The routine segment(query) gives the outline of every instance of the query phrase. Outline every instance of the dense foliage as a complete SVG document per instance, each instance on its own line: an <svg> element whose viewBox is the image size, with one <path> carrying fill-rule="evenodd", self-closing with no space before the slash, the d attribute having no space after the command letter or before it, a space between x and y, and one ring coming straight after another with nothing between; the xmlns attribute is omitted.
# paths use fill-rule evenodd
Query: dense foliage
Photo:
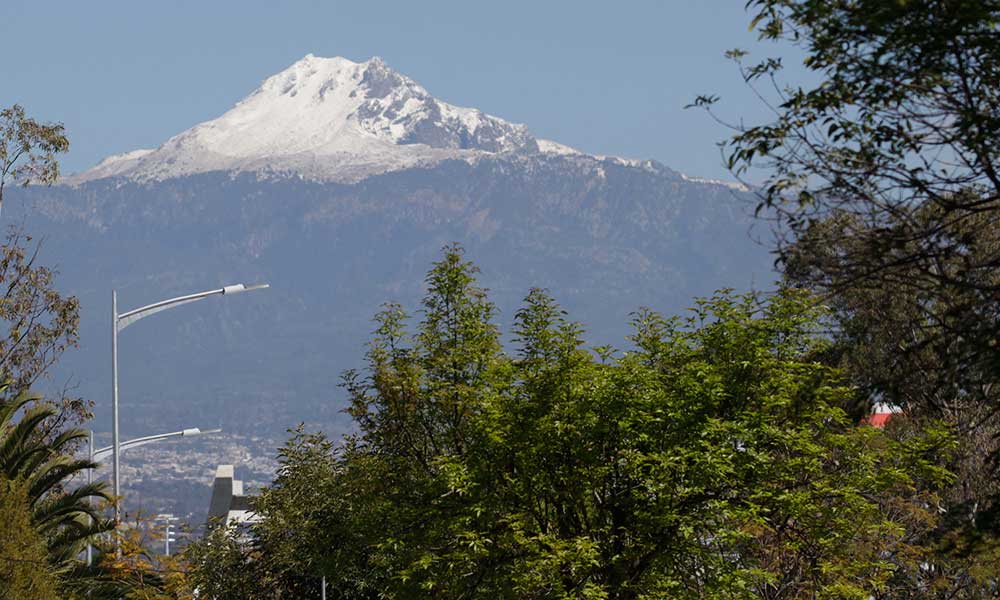
<svg viewBox="0 0 1000 600"><path fill-rule="evenodd" d="M253 544L203 566L256 564L262 595L280 590L289 597L315 597L323 575L337 597L465 597L546 598L866 597L891 590L898 574L911 567L909 533L932 526L930 487L948 476L926 458L948 447L947 436L927 433L894 436L850 422L838 407L853 393L836 372L814 360L827 343L812 332L820 313L805 295L787 290L768 300L722 294L699 303L688 318L667 319L647 310L636 313L630 351L584 348L581 331L542 290L531 291L515 320L512 353L504 352L486 293L475 285L475 268L453 247L428 275L422 318L411 334L403 308L389 305L379 314L365 372L349 371L344 379L359 433L337 446L318 434L297 432L282 451L282 468L275 483L257 499Z"/></svg>
<svg viewBox="0 0 1000 600"><path fill-rule="evenodd" d="M50 429L58 419L58 410L51 404L37 403L38 398L23 392L12 399L0 402L0 482L7 482L11 496L6 500L23 502L21 509L29 515L34 537L41 543L42 556L53 573L68 576L67 590L77 585L85 585L87 574L78 572L82 570L78 557L88 543L94 543L100 535L113 530L113 524L101 515L100 504L111 499L104 483L75 485L73 481L95 465L90 460L73 457L72 450L75 442L87 435L83 430L71 428L55 432ZM24 525L19 519L0 520L0 537L27 535L18 530ZM25 542L25 552L35 547L35 541ZM37 558L29 552L25 556L36 562ZM1 393L7 386L0 386Z"/></svg>
<svg viewBox="0 0 1000 600"><path fill-rule="evenodd" d="M748 0L752 23L761 38L795 48L818 83L810 86L790 85L782 76L782 61L772 58L749 62L745 51L732 51L746 82L768 100L775 119L755 126L740 127L725 145L731 168L739 175L762 173L766 182L758 188L761 213L773 218L781 233L778 256L790 284L812 288L832 306L831 334L835 342L825 360L842 367L862 393L849 409L858 416L877 401L903 408L916 428L934 420L944 422L956 436L957 450L941 460L957 477L941 498L942 523L921 543L934 550L926 567L913 575L934 581L913 588L945 597L995 595L998 583L996 532L1000 530L1000 397L994 384L1000 371L996 334L1000 312L1000 245L997 238L1000 195L997 154L1000 143L1000 3L990 0ZM717 99L703 96L695 103L709 107Z"/></svg>
<svg viewBox="0 0 1000 600"><path fill-rule="evenodd" d="M0 600L48 600L57 597L58 582L54 567L48 560L45 540L32 523L26 482L0 476L0 543Z"/></svg>
<svg viewBox="0 0 1000 600"><path fill-rule="evenodd" d="M996 153L1000 145L1000 36L1000 4L994 1L936 0L750 0L747 4L760 37L795 47L819 82L809 87L789 85L781 79L781 61L773 58L749 65L744 51L732 51L747 82L763 94L774 90L774 121L740 129L726 145L730 165L737 174L764 172L759 208L787 232L777 251L791 281L830 297L837 310L838 326L855 353L869 353L848 365L873 399L881 396L907 409L949 419L960 428L997 430L995 378L1000 361L995 340L1000 303L1000 248L996 237L1000 190ZM716 99L702 97L698 103L709 106Z"/></svg>

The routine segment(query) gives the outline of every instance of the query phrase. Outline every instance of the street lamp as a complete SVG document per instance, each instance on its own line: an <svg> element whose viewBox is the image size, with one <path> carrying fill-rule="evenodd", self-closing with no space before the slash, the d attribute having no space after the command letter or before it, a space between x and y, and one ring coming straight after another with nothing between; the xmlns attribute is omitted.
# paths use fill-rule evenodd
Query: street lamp
<svg viewBox="0 0 1000 600"><path fill-rule="evenodd" d="M120 452L150 443L176 437L185 437L218 433L223 430L219 428L204 430L197 428L189 428L180 431L146 436L122 442L119 449ZM92 451L91 456L91 461L99 463L113 453L114 446L107 446Z"/></svg>
<svg viewBox="0 0 1000 600"><path fill-rule="evenodd" d="M120 443L120 452L136 447L151 443L176 437L191 437L222 432L221 428L202 430L198 428L190 428L179 431L142 437ZM94 448L94 433L90 430L89 439L89 457L91 463L100 463L114 451L114 446L108 446L97 449ZM92 546L88 542L86 556L88 566L92 565ZM93 483L93 467L88 470L88 485Z"/></svg>
<svg viewBox="0 0 1000 600"><path fill-rule="evenodd" d="M114 509L116 523L120 522L121 512L120 499L120 464L119 421L117 339L119 332L138 320L164 310L203 299L215 295L229 295L269 287L267 283L247 286L241 283L199 293L176 297L151 304L120 314L118 313L116 289L112 291L112 391L113 413L113 443L112 447L113 463L113 492L116 499Z"/></svg>

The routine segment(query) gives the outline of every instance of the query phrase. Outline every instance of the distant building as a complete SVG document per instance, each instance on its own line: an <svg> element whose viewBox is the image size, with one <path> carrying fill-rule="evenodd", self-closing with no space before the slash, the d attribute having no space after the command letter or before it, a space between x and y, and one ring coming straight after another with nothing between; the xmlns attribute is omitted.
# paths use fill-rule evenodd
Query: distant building
<svg viewBox="0 0 1000 600"><path fill-rule="evenodd" d="M218 465L212 491L206 526L206 533L220 525L229 526L234 524L239 527L251 525L257 517L252 513L249 501L249 496L244 495L243 482L234 478L234 465Z"/></svg>

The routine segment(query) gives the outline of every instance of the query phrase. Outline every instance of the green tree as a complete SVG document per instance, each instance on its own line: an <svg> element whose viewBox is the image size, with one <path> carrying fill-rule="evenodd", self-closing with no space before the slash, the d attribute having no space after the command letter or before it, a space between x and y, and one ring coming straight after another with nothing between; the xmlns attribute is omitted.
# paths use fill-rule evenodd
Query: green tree
<svg viewBox="0 0 1000 600"><path fill-rule="evenodd" d="M666 319L648 310L637 313L631 351L586 350L581 331L542 290L531 291L514 321L514 354L502 351L492 307L459 248L451 247L430 272L422 319L412 335L402 308L388 305L379 315L366 370L344 376L359 433L336 447L320 435L297 432L283 450L280 477L256 501L256 568L273 575L272 590L304 598L317 597L322 574L339 597L640 598L759 598L868 597L886 593L922 555L908 535L936 527L934 487L948 476L927 457L950 448L946 434L922 430L894 437L872 428L856 426L839 407L855 393L836 371L817 362L829 343L815 331L822 312L808 295L787 290L766 301L723 293L700 303L688 318Z"/></svg>
<svg viewBox="0 0 1000 600"><path fill-rule="evenodd" d="M300 425L279 453L280 468L272 485L262 491L253 504L255 513L267 516L253 528L255 548L244 551L246 560L255 563L255 571L273 587L277 587L297 598L317 597L323 575L329 578L328 590L353 598L366 597L365 589L371 578L370 566L365 561L368 540L356 526L361 515L350 511L359 507L351 501L351 480L345 476L339 450L322 434L304 432ZM240 545L229 542L230 553ZM217 546L216 551L227 546L214 542ZM199 555L199 563L206 559Z"/></svg>
<svg viewBox="0 0 1000 600"><path fill-rule="evenodd" d="M914 590L938 589L942 595L987 593L996 589L998 572L976 566L992 552L985 530L998 527L996 469L1000 448L1000 401L993 383L1000 372L1000 355L995 338L1000 310L1000 247L996 234L1000 203L997 151L1000 146L1000 100L995 83L1000 79L1000 4L994 0L748 0L752 28L762 37L800 53L816 84L800 85L783 79L781 59L771 58L751 62L743 50L730 51L744 78L773 108L773 121L738 129L724 147L730 168L739 176L763 174L758 210L777 224L779 257L790 284L809 287L828 300L834 311L830 324L837 343L825 358L843 367L864 394L848 405L858 417L880 400L903 408L918 427L940 419L957 434L958 447L945 464L959 476L942 496L940 509L946 517L935 537L921 542L934 547L960 530L985 544L953 564L954 554L938 553L923 572L938 583L914 583ZM700 97L695 104L711 108L717 98Z"/></svg>
<svg viewBox="0 0 1000 600"><path fill-rule="evenodd" d="M281 588L275 584L269 573L267 563L263 561L264 557L246 544L235 529L224 527L217 527L200 540L186 547L184 553L185 558L191 565L187 583L192 591L196 590L198 598L211 598L215 600L270 600L274 598L304 598L309 597L291 594L285 595L278 593ZM294 530L288 529L288 535L292 534Z"/></svg>
<svg viewBox="0 0 1000 600"><path fill-rule="evenodd" d="M746 51L731 51L746 81L766 97L766 89L775 90L773 122L742 128L725 144L730 168L739 176L758 168L767 178L758 189L761 211L774 218L782 233L777 250L793 284L808 286L828 297L841 296L836 304L844 331L864 332L866 328L845 323L857 311L879 313L886 330L908 330L913 336L897 336L884 352L915 355L896 365L896 380L876 390L902 405L943 417L941 392L952 387L951 397L977 395L981 411L996 413L997 399L989 385L1000 364L992 333L998 325L1000 248L996 235L1000 188L996 165L1000 126L996 81L1000 80L1000 3L993 1L892 0L751 0L746 3L761 39L789 44L804 55L804 66L816 75L819 83L804 88L781 80L782 61L772 58L748 64ZM920 397L893 397L890 387L917 379L928 369L935 371L935 387ZM919 355L932 346L952 346L952 354L938 353L939 361L926 361ZM892 293L894 311L877 306ZM695 104L711 107L717 98L701 97ZM998 427L994 419L976 419L989 429Z"/></svg>
<svg viewBox="0 0 1000 600"><path fill-rule="evenodd" d="M76 557L95 536L111 530L114 524L102 517L100 510L92 501L111 501L103 483L72 485L73 480L97 465L88 460L76 458L70 453L75 443L88 435L81 429L68 429L50 437L47 425L58 416L57 408L37 401L39 397L23 392L12 399L0 403L0 474L7 479L25 481L27 506L38 535L45 541L48 558L54 566L69 569L76 566Z"/></svg>
<svg viewBox="0 0 1000 600"><path fill-rule="evenodd" d="M34 526L29 508L28 485L22 481L12 481L0 475L0 600L51 600L59 597L59 584L55 570L49 561L45 540Z"/></svg>

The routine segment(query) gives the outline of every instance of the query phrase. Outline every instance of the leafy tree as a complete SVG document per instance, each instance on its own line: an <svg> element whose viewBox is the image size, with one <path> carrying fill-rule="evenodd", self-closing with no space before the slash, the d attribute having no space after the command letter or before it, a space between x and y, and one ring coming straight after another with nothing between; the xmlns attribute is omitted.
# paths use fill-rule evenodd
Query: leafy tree
<svg viewBox="0 0 1000 600"><path fill-rule="evenodd" d="M1000 422L991 378L996 366L984 358L984 350L994 343L980 326L972 326L970 321L992 318L977 294L953 288L947 290L933 284L901 294L891 278L880 286L855 287L830 296L838 322L829 358L840 363L862 392L854 414L860 415L874 398L906 408L908 428L937 419L947 424L960 442L956 450L938 458L956 475L953 485L939 493L940 522L933 532L923 537L921 545L938 551L925 556L925 568L912 570L912 589L935 588L954 597L977 597L1000 582L997 555L998 547L990 530L997 511L996 499L1000 491L993 461L1000 446ZM857 241L850 238L826 242L826 228L836 228L843 216L818 223L800 240L797 251L789 258L787 276L804 281L816 273L816 263L843 251L842 246ZM908 274L914 280L920 279L919 266L913 265ZM952 260L941 260L941 268L949 269Z"/></svg>
<svg viewBox="0 0 1000 600"><path fill-rule="evenodd" d="M321 434L304 432L300 425L279 453L280 468L275 481L254 500L255 513L266 516L253 530L257 550L244 550L242 561L252 562L259 576L298 598L317 597L323 575L329 575L331 592L335 587L349 597L364 597L362 590L370 576L362 559L367 553L367 539L352 527L357 524L348 520L351 508L358 508L349 500L351 493L334 445ZM226 541L215 541L215 552L223 551L233 553L239 548L239 533L231 531ZM199 562L206 559L199 555Z"/></svg>
<svg viewBox="0 0 1000 600"><path fill-rule="evenodd" d="M729 52L739 63L745 80L765 97L774 90L774 121L754 127L740 127L725 146L730 167L739 176L759 168L767 177L759 188L760 210L772 216L787 235L779 238L779 259L810 267L794 271L794 280L825 293L855 294L854 303L892 289L908 304L902 314L891 314L893 326L920 327L921 334L897 350L919 352L938 337L972 340L958 353L969 374L953 380L962 389L986 383L981 366L999 364L994 344L981 342L993 331L1000 290L995 274L1000 258L995 232L1000 189L996 153L1000 147L1000 100L995 82L1000 80L1000 3L993 0L832 0L748 0L753 24L762 39L788 44L804 55L804 66L816 75L819 83L804 88L780 80L782 61L772 58L748 64L744 50ZM954 370L952 360L936 368L941 375ZM962 319L941 319L942 313L963 312ZM711 106L716 99L702 96L695 104ZM918 375L908 370L900 379Z"/></svg>
<svg viewBox="0 0 1000 600"><path fill-rule="evenodd" d="M858 217L850 231L874 242L881 240L878 227L901 219L910 224L914 209L931 205L940 208L919 226L925 235L950 222L974 218L999 200L1000 179L995 171L1000 124L996 83L1000 74L1000 44L995 33L1000 20L1000 3L993 0L748 0L747 7L754 14L752 25L763 39L790 44L804 54L804 66L816 74L820 82L810 87L791 86L779 80L782 61L770 57L756 64L743 64L747 53L738 49L729 53L740 63L745 80L753 86L763 82L777 92L774 122L740 129L727 145L729 166L739 175L760 167L768 178L760 190L763 207L775 209L794 233L834 210ZM927 234L905 253L914 258L957 247L952 240L937 240ZM868 257L856 266L845 256L844 267L866 268L870 277L898 263L893 257L878 265ZM959 273L940 273L937 280L943 284L970 285ZM710 106L716 99L701 97L697 103ZM968 267L973 270L987 266L978 261Z"/></svg>
<svg viewBox="0 0 1000 600"><path fill-rule="evenodd" d="M809 285L823 294L844 294L840 309L878 311L877 301L895 292L899 311L881 311L887 326L919 333L888 351L921 354L928 345L962 345L951 359L921 367L934 369L942 386L976 394L995 412L996 399L982 391L1000 364L992 337L1000 294L996 271L1000 261L996 232L1000 185L995 168L1000 129L996 82L1000 73L1000 3L989 1L750 0L747 4L761 38L789 44L805 54L804 65L819 77L812 87L789 86L780 80L782 61L772 58L746 65L746 52L731 51L748 83L764 93L762 83L777 93L774 121L754 127L741 127L726 146L730 168L740 176L758 167L766 174L758 208L774 217L787 235L779 238L778 254L795 284ZM927 394L923 401L903 404L941 413L940 401ZM921 375L911 368L899 372L898 383ZM716 99L702 96L695 104L710 107Z"/></svg>
<svg viewBox="0 0 1000 600"><path fill-rule="evenodd" d="M16 104L0 111L0 209L2 209L4 187L8 182L24 186L34 183L39 184L52 184L57 180L59 171L55 155L69 150L69 142L64 133L64 126L60 124L44 124L27 117L23 107Z"/></svg>
<svg viewBox="0 0 1000 600"><path fill-rule="evenodd" d="M0 475L0 600L49 600L59 597L59 582L54 568L49 562L45 540L39 533L32 522L28 499L28 486L24 481L10 480Z"/></svg>
<svg viewBox="0 0 1000 600"><path fill-rule="evenodd" d="M55 271L37 264L39 245L30 251L26 247L32 240L13 228L0 248L0 372L6 373L10 380L6 390L14 395L29 389L59 358L65 350L76 345L78 340L79 304L76 298L63 296L54 287ZM83 421L90 417L89 404L79 399L62 398L59 416L50 423L53 432L68 424Z"/></svg>
<svg viewBox="0 0 1000 600"><path fill-rule="evenodd" d="M782 77L782 61L773 57L750 63L744 50L730 51L744 78L773 109L774 120L756 126L740 127L724 146L730 168L739 176L763 172L758 211L774 219L779 234L777 252L791 284L809 287L828 299L834 311L831 323L837 343L827 357L844 368L865 395L850 405L857 417L879 400L903 407L917 425L941 419L958 435L959 446L946 463L959 477L942 498L940 540L954 535L956 527L985 542L983 530L997 523L996 459L1000 457L1000 402L993 384L1000 370L1000 355L995 337L1000 311L1000 246L996 234L1000 203L997 152L1000 147L1000 100L996 84L1000 71L1000 3L993 0L748 0L752 26L763 39L795 48L817 83L808 86L788 84ZM973 562L953 569L953 587L915 583L915 589L939 589L943 595L989 593L998 577L971 564L992 552L987 544L965 557ZM937 554L923 574L946 568L955 555ZM711 108L717 98L701 97L695 104ZM984 582L977 592L969 583L977 578Z"/></svg>
<svg viewBox="0 0 1000 600"><path fill-rule="evenodd" d="M71 481L97 465L88 460L75 458L70 452L74 442L88 435L81 429L68 429L50 437L46 435L48 422L56 418L58 410L50 405L34 403L39 397L22 392L12 399L0 403L0 474L7 480L24 481L27 508L31 515L31 522L40 538L44 541L48 558L54 566L70 570L76 566L76 557L88 542L94 541L95 537L112 529L114 524L102 517L99 507L92 504L93 500L111 501L102 482L72 486Z"/></svg>
<svg viewBox="0 0 1000 600"><path fill-rule="evenodd" d="M241 541L240 536L233 528L216 527L205 538L186 547L184 554L191 567L187 583L192 590L197 590L197 597L218 600L270 600L277 597L304 598L308 596L280 595L274 592L276 588L261 555Z"/></svg>
<svg viewBox="0 0 1000 600"><path fill-rule="evenodd" d="M15 394L26 390L56 361L63 351L77 343L78 305L76 298L63 296L53 288L54 271L36 263L40 245L30 248L31 238L12 226L0 251L0 323L0 370L13 380L9 390ZM27 117L23 107L15 105L0 111L0 209L3 202L3 193L6 185L52 184L57 180L59 171L56 154L68 151L69 144L61 124L44 124ZM60 421L81 422L90 416L87 403L78 399L64 398Z"/></svg>
<svg viewBox="0 0 1000 600"><path fill-rule="evenodd" d="M344 378L359 433L337 447L318 434L296 433L283 450L280 477L257 500L256 542L236 555L236 567L269 574L271 591L316 598L323 574L338 597L643 598L757 598L869 597L887 593L924 556L914 537L936 526L934 487L949 476L927 458L950 448L947 434L917 430L898 437L852 423L839 406L855 393L836 371L816 362L829 343L814 333L821 312L805 294L786 291L766 301L724 293L700 302L689 318L666 319L648 310L636 314L632 351L586 350L580 328L541 290L531 292L516 317L513 355L503 351L493 319L495 312L458 247L449 248L430 273L422 318L414 334L408 333L404 310L391 304L379 314L365 372L349 371Z"/></svg>

